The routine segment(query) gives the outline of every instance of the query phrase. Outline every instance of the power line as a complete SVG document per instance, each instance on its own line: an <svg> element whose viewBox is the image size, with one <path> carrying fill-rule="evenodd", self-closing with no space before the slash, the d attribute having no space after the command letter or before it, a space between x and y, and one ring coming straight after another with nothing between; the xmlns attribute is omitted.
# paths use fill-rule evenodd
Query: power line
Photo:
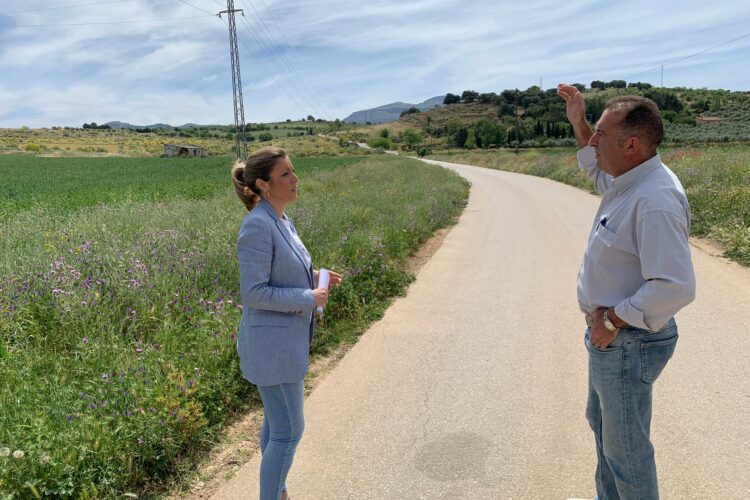
<svg viewBox="0 0 750 500"><path fill-rule="evenodd" d="M279 88L300 108L304 108L289 92L284 85L279 84ZM256 61L266 73L271 76L275 74L269 70L262 61L261 59L256 59ZM248 53L252 53L252 51L245 43L243 39L238 37L238 40ZM222 20L226 26L228 22Z"/></svg>
<svg viewBox="0 0 750 500"><path fill-rule="evenodd" d="M263 40L254 33L250 27L248 22L242 17L244 25L248 32L253 38L277 68L282 75L285 74L285 70L280 65L279 61L274 56ZM294 102L302 111L309 107L288 92L283 84L279 80L279 86ZM296 93L304 100L303 93L294 80L295 79L290 79L291 84L290 88L293 88ZM268 70L266 66L262 62L260 58L256 59L270 77L276 74ZM248 52L252 52L240 37L239 40L248 51Z"/></svg>
<svg viewBox="0 0 750 500"><path fill-rule="evenodd" d="M301 83L304 79L296 72L293 66L283 52L277 47L278 59L274 58L269 47L264 43L260 37L256 37L259 43L265 47L275 64L281 69L283 74L285 72L280 63L285 63L291 70L290 74L291 78L289 80L303 99L305 94L307 93L297 82L298 79ZM264 29L270 40L274 43L273 36L253 4L249 1L250 4L253 10L256 14L259 22L259 26ZM315 102L314 96L309 96L314 98L310 104L314 112L320 116L322 110L324 116L327 115ZM245 22L247 28L252 34L252 30L247 21Z"/></svg>
<svg viewBox="0 0 750 500"><path fill-rule="evenodd" d="M284 50L283 53L279 48L279 52L305 88L305 90L315 103L315 106L319 108L328 119L332 120L333 114L327 106L323 97L317 92L310 76L305 70L304 66L297 56L296 62L289 59L287 52L291 53L292 56L296 56L293 46L288 41L284 35L284 32L273 17L264 1L265 11L274 23L277 31L269 29L260 13L255 8L252 4L252 0L248 0L265 30L269 35L271 39L279 45L288 47L288 51ZM276 33L281 37L282 41L280 44L276 39ZM304 76L297 71L298 67L302 69Z"/></svg>
<svg viewBox="0 0 750 500"><path fill-rule="evenodd" d="M56 27L79 26L104 25L123 24L143 23L152 22L164 22L205 18L210 16L192 16L190 17L184 17L161 19L134 20L128 21L93 22L85 23L75 23L53 24L42 24L20 25L14 25L13 28L24 27ZM215 17L215 15L211 13L211 17Z"/></svg>
<svg viewBox="0 0 750 500"><path fill-rule="evenodd" d="M299 58L295 49L286 39L284 32L276 21L276 20L268 6L266 5L265 0L261 0L261 2L265 8L265 10L277 29L277 31L288 46L292 55L310 83L310 87L320 100L320 101L329 113L330 111L329 118L333 117L333 113L326 103L325 99L314 84L313 80L307 72L306 68Z"/></svg>
<svg viewBox="0 0 750 500"><path fill-rule="evenodd" d="M213 13L205 10L190 3L184 0L177 0L180 2L196 9L200 11L213 16L217 14L215 14Z"/></svg>
<svg viewBox="0 0 750 500"><path fill-rule="evenodd" d="M270 55L270 59L284 75L284 70L279 64L269 49L262 40L253 32L244 16L241 17L246 28L250 34L261 47L261 50L264 50L267 55ZM302 110L306 108L307 106L299 101L289 92L283 84L279 80L279 88ZM265 65L260 58L255 59L269 76L275 75ZM295 91L304 99L303 93L301 90L295 83L294 79L290 79L291 83L296 89ZM245 43L243 39L238 37L238 40L249 53L253 52ZM191 4L183 0L177 0L196 9L206 12L202 9ZM218 5L225 6L217 0L212 0ZM228 23L222 19L222 20L226 25Z"/></svg>
<svg viewBox="0 0 750 500"><path fill-rule="evenodd" d="M17 11L1 13L0 14L7 15L17 14L38 12L43 11L58 10L72 8L84 7L97 6L109 4L129 2L134 0L111 0L111 1L83 4L79 4L63 6L33 9L22 11Z"/></svg>
<svg viewBox="0 0 750 500"><path fill-rule="evenodd" d="M711 47L670 62L627 76L622 79L626 81L634 76L636 76L651 72L669 66L676 64L685 60L693 57L710 51L715 49L729 44L741 39L745 38L750 37L750 33L748 33L732 39Z"/></svg>

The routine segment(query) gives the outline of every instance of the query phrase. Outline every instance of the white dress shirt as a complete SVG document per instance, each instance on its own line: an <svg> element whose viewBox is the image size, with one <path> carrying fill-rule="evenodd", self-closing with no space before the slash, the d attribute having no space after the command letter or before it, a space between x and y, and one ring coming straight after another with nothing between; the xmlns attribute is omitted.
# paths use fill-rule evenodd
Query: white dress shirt
<svg viewBox="0 0 750 500"><path fill-rule="evenodd" d="M696 285L689 244L690 208L682 185L673 172L662 163L658 154L624 174L614 178L598 169L593 146L586 146L577 152L579 167L588 174L603 197L591 231L578 278L578 299L581 310L588 314L600 307L614 307L616 315L631 325L657 332L682 308L694 299Z"/></svg>

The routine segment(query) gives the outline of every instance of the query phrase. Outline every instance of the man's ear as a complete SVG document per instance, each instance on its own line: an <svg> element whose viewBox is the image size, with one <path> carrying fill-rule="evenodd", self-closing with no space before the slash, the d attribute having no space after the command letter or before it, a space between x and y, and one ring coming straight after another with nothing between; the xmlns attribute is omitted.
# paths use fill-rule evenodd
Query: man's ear
<svg viewBox="0 0 750 500"><path fill-rule="evenodd" d="M634 154L632 155L638 154L641 148L642 144L641 139L637 136L631 136L626 142L625 146L626 154Z"/></svg>

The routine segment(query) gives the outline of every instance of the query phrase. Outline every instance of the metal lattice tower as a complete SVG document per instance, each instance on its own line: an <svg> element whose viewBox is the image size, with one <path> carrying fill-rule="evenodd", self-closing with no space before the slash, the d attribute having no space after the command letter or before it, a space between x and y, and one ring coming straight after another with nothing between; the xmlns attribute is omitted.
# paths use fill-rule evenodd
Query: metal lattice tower
<svg viewBox="0 0 750 500"><path fill-rule="evenodd" d="M237 159L244 160L247 156L246 127L244 115L244 110L240 69L239 52L237 42L235 12L240 12L244 15L242 9L234 9L234 0L227 0L227 10L219 12L218 16L221 17L221 14L226 13L229 20L228 24L229 28L231 66L232 74L234 118L236 133L236 143Z"/></svg>

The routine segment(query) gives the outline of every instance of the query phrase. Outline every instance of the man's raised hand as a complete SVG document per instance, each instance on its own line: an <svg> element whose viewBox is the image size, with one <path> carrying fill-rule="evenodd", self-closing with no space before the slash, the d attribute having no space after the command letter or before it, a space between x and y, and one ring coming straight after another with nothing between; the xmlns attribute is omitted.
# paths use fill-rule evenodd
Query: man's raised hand
<svg viewBox="0 0 750 500"><path fill-rule="evenodd" d="M557 88L557 94L563 98L566 104L566 111L568 119L573 127L576 139L579 147L584 147L588 142L592 135L591 129L585 118L585 102L582 94L576 87L566 84L559 84Z"/></svg>

